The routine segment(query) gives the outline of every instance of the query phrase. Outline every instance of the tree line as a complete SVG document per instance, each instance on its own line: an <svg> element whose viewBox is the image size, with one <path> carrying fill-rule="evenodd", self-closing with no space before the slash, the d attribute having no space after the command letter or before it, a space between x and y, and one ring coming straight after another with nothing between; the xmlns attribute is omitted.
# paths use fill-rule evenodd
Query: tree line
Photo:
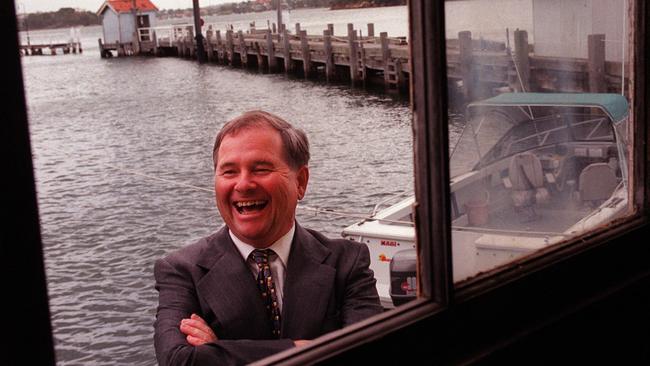
<svg viewBox="0 0 650 366"><path fill-rule="evenodd" d="M310 8L328 8L333 9L356 8L405 5L407 0L281 0L289 9ZM250 0L236 3L229 3L204 7L201 8L201 15L205 16L230 14L235 13L243 13L267 11L276 9L276 0L264 3ZM192 17L192 11L190 7L186 9L167 9L160 12L160 18L188 17Z"/></svg>
<svg viewBox="0 0 650 366"><path fill-rule="evenodd" d="M100 24L99 18L95 13L88 11L78 11L72 8L61 8L57 11L53 12L44 12L30 13L26 15L19 14L19 19L18 23L20 30L45 29L95 25Z"/></svg>
<svg viewBox="0 0 650 366"><path fill-rule="evenodd" d="M330 0L330 8L332 9L355 8L374 7L391 6L406 5L406 0Z"/></svg>
<svg viewBox="0 0 650 366"><path fill-rule="evenodd" d="M204 16L234 14L267 11L276 9L277 0L272 0L268 2L261 2L250 0L234 3L236 2L201 7L201 15ZM306 8L330 7L332 0L281 0L289 9ZM159 14L161 19L168 18L191 16L192 8L180 9L169 9L161 10Z"/></svg>
<svg viewBox="0 0 650 366"><path fill-rule="evenodd" d="M18 23L20 30L62 28L79 26L100 25L100 19L94 12L77 10L69 7L65 7L53 12L41 12L25 14L18 14ZM283 0L290 9L302 8L327 7L334 9L384 6L405 5L407 0ZM250 12L272 10L275 0L268 4L261 4L255 1L248 1L205 7L201 9L202 15L208 15ZM191 9L173 9L161 10L159 14L160 18L191 16Z"/></svg>

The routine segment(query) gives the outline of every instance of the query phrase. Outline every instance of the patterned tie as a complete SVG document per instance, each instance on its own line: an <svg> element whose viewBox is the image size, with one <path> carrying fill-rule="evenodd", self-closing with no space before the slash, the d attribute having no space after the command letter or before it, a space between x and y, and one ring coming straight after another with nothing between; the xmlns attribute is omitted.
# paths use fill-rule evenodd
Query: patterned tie
<svg viewBox="0 0 650 366"><path fill-rule="evenodd" d="M252 257L259 269L257 277L257 285L261 293L271 324L273 331L273 335L278 339L280 335L280 310L278 305L277 296L275 289L269 262L269 256L275 253L269 249L255 249L251 254Z"/></svg>

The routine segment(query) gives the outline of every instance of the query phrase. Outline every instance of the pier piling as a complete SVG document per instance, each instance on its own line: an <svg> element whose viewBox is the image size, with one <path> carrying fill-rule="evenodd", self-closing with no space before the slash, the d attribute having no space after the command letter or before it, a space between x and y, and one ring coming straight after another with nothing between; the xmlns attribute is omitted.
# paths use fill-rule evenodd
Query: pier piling
<svg viewBox="0 0 650 366"><path fill-rule="evenodd" d="M382 50L382 64L384 68L384 83L387 88L392 86L396 86L396 82L394 83L391 82L391 75L389 71L389 67L390 55L388 35L387 32L380 32L380 42Z"/></svg>
<svg viewBox="0 0 650 366"><path fill-rule="evenodd" d="M527 32L522 30L515 30L514 34L515 48L515 65L518 79L517 90L522 91L530 91L530 75L529 46Z"/></svg>
<svg viewBox="0 0 650 366"><path fill-rule="evenodd" d="M104 49L103 45L102 40L101 38L98 38L98 45L100 52L100 56L101 58L105 58L107 57L106 52Z"/></svg>
<svg viewBox="0 0 650 366"><path fill-rule="evenodd" d="M214 58L214 49L212 41L213 39L213 31L211 27L210 27L206 30L207 50L207 61L209 62L213 62Z"/></svg>
<svg viewBox="0 0 650 366"><path fill-rule="evenodd" d="M228 64L233 65L234 65L234 50L233 35L233 31L229 29L229 30L226 31L226 57Z"/></svg>
<svg viewBox="0 0 650 366"><path fill-rule="evenodd" d="M284 65L285 73L289 73L293 71L292 68L291 51L291 47L289 37L286 28L283 31L283 35L284 59Z"/></svg>
<svg viewBox="0 0 650 366"><path fill-rule="evenodd" d="M470 31L462 31L458 33L460 62L460 67L463 84L463 94L466 100L473 100L473 95L475 87L473 68L473 51L472 40Z"/></svg>
<svg viewBox="0 0 650 366"><path fill-rule="evenodd" d="M303 70L305 78L309 78L311 71L311 63L310 50L307 38L307 33L304 29L300 32L301 52L303 63Z"/></svg>
<svg viewBox="0 0 650 366"><path fill-rule="evenodd" d="M138 40L138 35L136 30L133 34L133 40L135 40L131 43L132 45L134 54L139 54L140 52L140 43Z"/></svg>
<svg viewBox="0 0 650 366"><path fill-rule="evenodd" d="M156 31L154 30L152 30L153 48L153 52L155 56L159 56L160 55L160 51L158 47L158 39L156 36Z"/></svg>
<svg viewBox="0 0 650 366"><path fill-rule="evenodd" d="M368 23L367 26L367 37L374 37L374 23Z"/></svg>
<svg viewBox="0 0 650 366"><path fill-rule="evenodd" d="M218 62L225 63L226 57L225 58L225 53L223 50L221 35L220 29L215 31L216 45L217 45L216 60Z"/></svg>
<svg viewBox="0 0 650 366"><path fill-rule="evenodd" d="M263 55L262 54L260 43L256 42L255 45L255 51L257 58L257 62L258 70L261 72L266 71L264 70L269 68L265 66L265 60Z"/></svg>
<svg viewBox="0 0 650 366"><path fill-rule="evenodd" d="M605 34L593 34L588 36L588 63L589 85L589 91L595 93L603 93L607 91L605 76Z"/></svg>
<svg viewBox="0 0 650 366"><path fill-rule="evenodd" d="M193 42L195 38L194 32L192 27L188 27L188 35L186 39L186 44L187 54L190 58L194 58L195 56L195 51L194 42Z"/></svg>
<svg viewBox="0 0 650 366"><path fill-rule="evenodd" d="M242 67L247 67L248 65L248 59L247 48L246 44L244 40L243 31L239 30L238 33L238 40L239 52L240 60Z"/></svg>
<svg viewBox="0 0 650 366"><path fill-rule="evenodd" d="M329 81L333 80L335 72L335 67L333 58L332 45L332 34L330 29L323 31L324 52L325 58L325 71L326 79L329 83ZM329 23L328 26L329 29Z"/></svg>
<svg viewBox="0 0 650 366"><path fill-rule="evenodd" d="M356 32L353 27L353 23L348 23L347 27L348 29L349 58L350 78L352 83L355 84L358 80L358 65L358 49L356 39Z"/></svg>
<svg viewBox="0 0 650 366"><path fill-rule="evenodd" d="M267 59L268 71L272 73L276 72L277 66L277 60L275 56L275 49L273 41L273 36L270 30L267 30L265 35L266 41Z"/></svg>

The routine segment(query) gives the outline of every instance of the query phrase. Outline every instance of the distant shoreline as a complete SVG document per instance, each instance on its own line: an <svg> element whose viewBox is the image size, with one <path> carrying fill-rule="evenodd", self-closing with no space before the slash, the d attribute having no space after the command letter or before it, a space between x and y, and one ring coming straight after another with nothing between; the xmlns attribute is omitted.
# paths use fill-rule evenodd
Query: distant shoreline
<svg viewBox="0 0 650 366"><path fill-rule="evenodd" d="M330 10L356 9L367 8L381 7L396 6L406 5L406 0L397 0L379 1L379 2L371 0L362 0L358 1L351 1L343 3L335 3L330 6Z"/></svg>
<svg viewBox="0 0 650 366"><path fill-rule="evenodd" d="M86 12L76 12L75 10L67 8L63 8L56 12L17 14L19 31L27 31L50 30L94 26L101 26L99 19L94 13ZM402 6L406 5L406 0L345 0L341 1L334 1L330 7L324 9L337 10L371 8L397 6ZM160 16L159 20L170 19L173 17L165 16ZM60 18L68 18L63 20ZM54 17L59 18L55 20Z"/></svg>
<svg viewBox="0 0 650 366"><path fill-rule="evenodd" d="M72 8L61 8L57 11L53 12L43 12L23 14L17 14L17 20L19 31L44 30L58 29L65 28L97 25L101 24L99 17L95 13L88 11L78 11Z"/></svg>
<svg viewBox="0 0 650 366"><path fill-rule="evenodd" d="M24 27L19 27L18 31L21 32L42 31L47 30L68 29L73 28L80 28L96 26L101 26L101 24L97 24L81 25L77 24L77 25L73 24L67 25L63 24L59 25L53 25L51 26L34 28L30 27L28 29L22 28Z"/></svg>

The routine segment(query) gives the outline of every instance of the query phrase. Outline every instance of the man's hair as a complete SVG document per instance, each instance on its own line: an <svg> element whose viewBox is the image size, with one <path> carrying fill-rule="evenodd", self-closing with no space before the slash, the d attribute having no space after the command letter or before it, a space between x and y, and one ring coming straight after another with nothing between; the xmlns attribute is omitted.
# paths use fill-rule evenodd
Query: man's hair
<svg viewBox="0 0 650 366"><path fill-rule="evenodd" d="M219 147L226 136L236 134L243 130L252 128L269 127L279 132L282 140L284 152L284 158L287 164L294 170L308 164L310 158L309 145L308 139L304 131L293 126L281 118L273 114L260 110L251 110L227 122L221 129L216 137L213 149L213 162L215 169L217 164Z"/></svg>

